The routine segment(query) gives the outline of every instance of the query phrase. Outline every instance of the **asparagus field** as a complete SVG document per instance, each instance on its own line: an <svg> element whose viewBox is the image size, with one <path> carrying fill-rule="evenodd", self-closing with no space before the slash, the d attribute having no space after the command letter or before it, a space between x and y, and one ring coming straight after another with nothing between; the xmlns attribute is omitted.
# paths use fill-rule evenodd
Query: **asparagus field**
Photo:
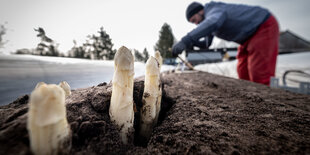
<svg viewBox="0 0 310 155"><path fill-rule="evenodd" d="M134 84L133 98L136 106L134 121L134 143L123 144L119 134L119 128L110 120L109 111L112 89L112 83L103 83L89 88L72 90L72 94L66 98L67 119L72 131L72 146L69 154L103 154L107 153L136 154L170 154L174 153L181 154L299 154L310 154L310 97L285 91L246 81L224 77L202 72L180 73L166 73L161 73L163 95L162 93L161 111L158 119L158 123L154 128L148 142L138 141L139 126L144 88L144 77L135 79ZM30 154L30 146L29 135L26 128L29 95L25 95L8 105L0 107L0 154Z"/></svg>

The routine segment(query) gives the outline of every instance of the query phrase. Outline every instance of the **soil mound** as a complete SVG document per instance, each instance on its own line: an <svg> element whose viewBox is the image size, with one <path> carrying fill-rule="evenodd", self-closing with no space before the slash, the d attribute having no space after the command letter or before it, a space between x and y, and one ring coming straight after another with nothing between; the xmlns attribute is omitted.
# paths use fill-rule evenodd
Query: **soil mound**
<svg viewBox="0 0 310 155"><path fill-rule="evenodd" d="M310 154L310 96L292 93L285 91L246 81L233 79L202 72L195 72L191 73L162 73L163 90L162 107L158 124L154 129L149 143L141 142L136 136L133 144L123 145L120 140L117 127L109 119L109 108L111 93L111 85L104 83L89 88L73 90L71 95L66 99L67 117L72 130L72 154L103 154L107 153L118 154L156 154L160 153L167 154L272 154ZM28 135L26 125L29 95L25 95L8 105L0 107L0 154L30 154ZM142 77L135 80L134 89L134 101L136 105L135 124L136 131L139 126L139 111L142 104L144 82Z"/></svg>

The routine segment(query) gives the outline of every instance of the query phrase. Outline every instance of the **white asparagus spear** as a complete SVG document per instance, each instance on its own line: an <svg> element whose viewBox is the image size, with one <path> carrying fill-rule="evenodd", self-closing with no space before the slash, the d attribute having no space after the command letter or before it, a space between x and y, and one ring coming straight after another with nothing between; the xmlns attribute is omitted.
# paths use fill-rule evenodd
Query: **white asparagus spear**
<svg viewBox="0 0 310 155"><path fill-rule="evenodd" d="M156 51L154 57L155 55L155 57L157 60L159 64L159 68L160 70L163 63L163 60L161 55L159 51Z"/></svg>
<svg viewBox="0 0 310 155"><path fill-rule="evenodd" d="M48 85L40 81L35 88L30 97L29 108L28 114L27 127L29 133L31 150L35 154L53 155L56 154L64 154L69 153L71 146L71 133L70 128L68 124L66 116L65 97L65 91L59 85L51 84ZM71 87L65 82L69 87ZM69 88L69 92L71 93Z"/></svg>
<svg viewBox="0 0 310 155"><path fill-rule="evenodd" d="M60 85L61 89L62 87L65 92L65 97L69 97L67 96L71 95L71 88L69 84L65 81L63 81L59 83L59 87Z"/></svg>
<svg viewBox="0 0 310 155"><path fill-rule="evenodd" d="M160 81L159 88L159 93L156 105L156 113L155 124L157 124L160 111L161 107L162 91L161 83ZM163 60L161 55L159 51L156 51L155 53L155 57L159 64L159 71L161 71L161 67L163 63Z"/></svg>
<svg viewBox="0 0 310 155"><path fill-rule="evenodd" d="M141 111L140 133L140 135L143 139L149 139L150 136L152 132L153 127L157 121L158 120L154 120L157 118L157 105L159 101L158 102L158 97L160 94L160 77L159 64L155 58L151 56L147 61L146 65L145 80L144 86L143 101L142 99L143 105Z"/></svg>
<svg viewBox="0 0 310 155"><path fill-rule="evenodd" d="M133 100L134 66L134 58L130 50L123 46L116 52L114 60L115 65L113 78L112 83L112 93L110 106L109 113L111 120L117 124L120 129L120 135L123 143L126 144L128 143L128 138L133 130L134 115L133 104Z"/></svg>

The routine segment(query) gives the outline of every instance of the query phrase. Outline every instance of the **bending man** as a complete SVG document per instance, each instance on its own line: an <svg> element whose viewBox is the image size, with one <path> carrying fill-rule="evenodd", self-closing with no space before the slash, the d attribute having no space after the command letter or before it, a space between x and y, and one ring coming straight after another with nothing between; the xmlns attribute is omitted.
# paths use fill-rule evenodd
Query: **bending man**
<svg viewBox="0 0 310 155"><path fill-rule="evenodd" d="M270 77L275 75L276 60L278 53L278 45L279 29L277 21L269 11L263 8L255 6L242 5L221 3L222 2L211 2L204 5L193 1L188 7L186 11L186 17L188 21L197 25L197 27L181 39L181 41L174 45L172 49L173 55L176 56L186 49L191 49L194 45L203 48L207 48L211 43L214 35L222 39L239 43L237 58L238 60L237 71L240 79L247 80L267 85L270 83Z"/></svg>

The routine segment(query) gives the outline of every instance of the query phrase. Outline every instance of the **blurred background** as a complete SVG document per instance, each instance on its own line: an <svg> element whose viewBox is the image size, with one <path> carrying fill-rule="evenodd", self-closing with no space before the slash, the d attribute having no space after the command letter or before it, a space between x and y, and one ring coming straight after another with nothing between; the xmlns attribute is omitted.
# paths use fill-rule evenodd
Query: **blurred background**
<svg viewBox="0 0 310 155"><path fill-rule="evenodd" d="M135 67L135 77L144 75L144 64L148 57L154 55L154 51L160 51L165 60L163 71L173 69L179 61L172 58L170 52L172 45L196 26L187 22L185 15L186 7L193 1L189 0L158 0L154 1L138 0L125 1L116 0L13 0L0 0L0 105L4 105L13 101L19 96L31 93L37 82L56 83L66 80L73 89L82 88L96 85L103 82L110 82L113 75L113 58L117 49L123 45L132 50L136 60ZM309 82L310 63L310 20L308 16L310 8L310 0L303 0L223 0L223 2L240 4L257 5L268 9L278 20L280 27L280 56L278 56L276 77L281 79L286 71L293 70L298 70L307 74L297 73L291 76L289 86L297 88L300 82ZM204 54L184 56L186 60L195 65L195 69L237 78L235 58L238 44L219 39L215 39L210 47L210 51ZM197 1L204 4L211 1Z"/></svg>

